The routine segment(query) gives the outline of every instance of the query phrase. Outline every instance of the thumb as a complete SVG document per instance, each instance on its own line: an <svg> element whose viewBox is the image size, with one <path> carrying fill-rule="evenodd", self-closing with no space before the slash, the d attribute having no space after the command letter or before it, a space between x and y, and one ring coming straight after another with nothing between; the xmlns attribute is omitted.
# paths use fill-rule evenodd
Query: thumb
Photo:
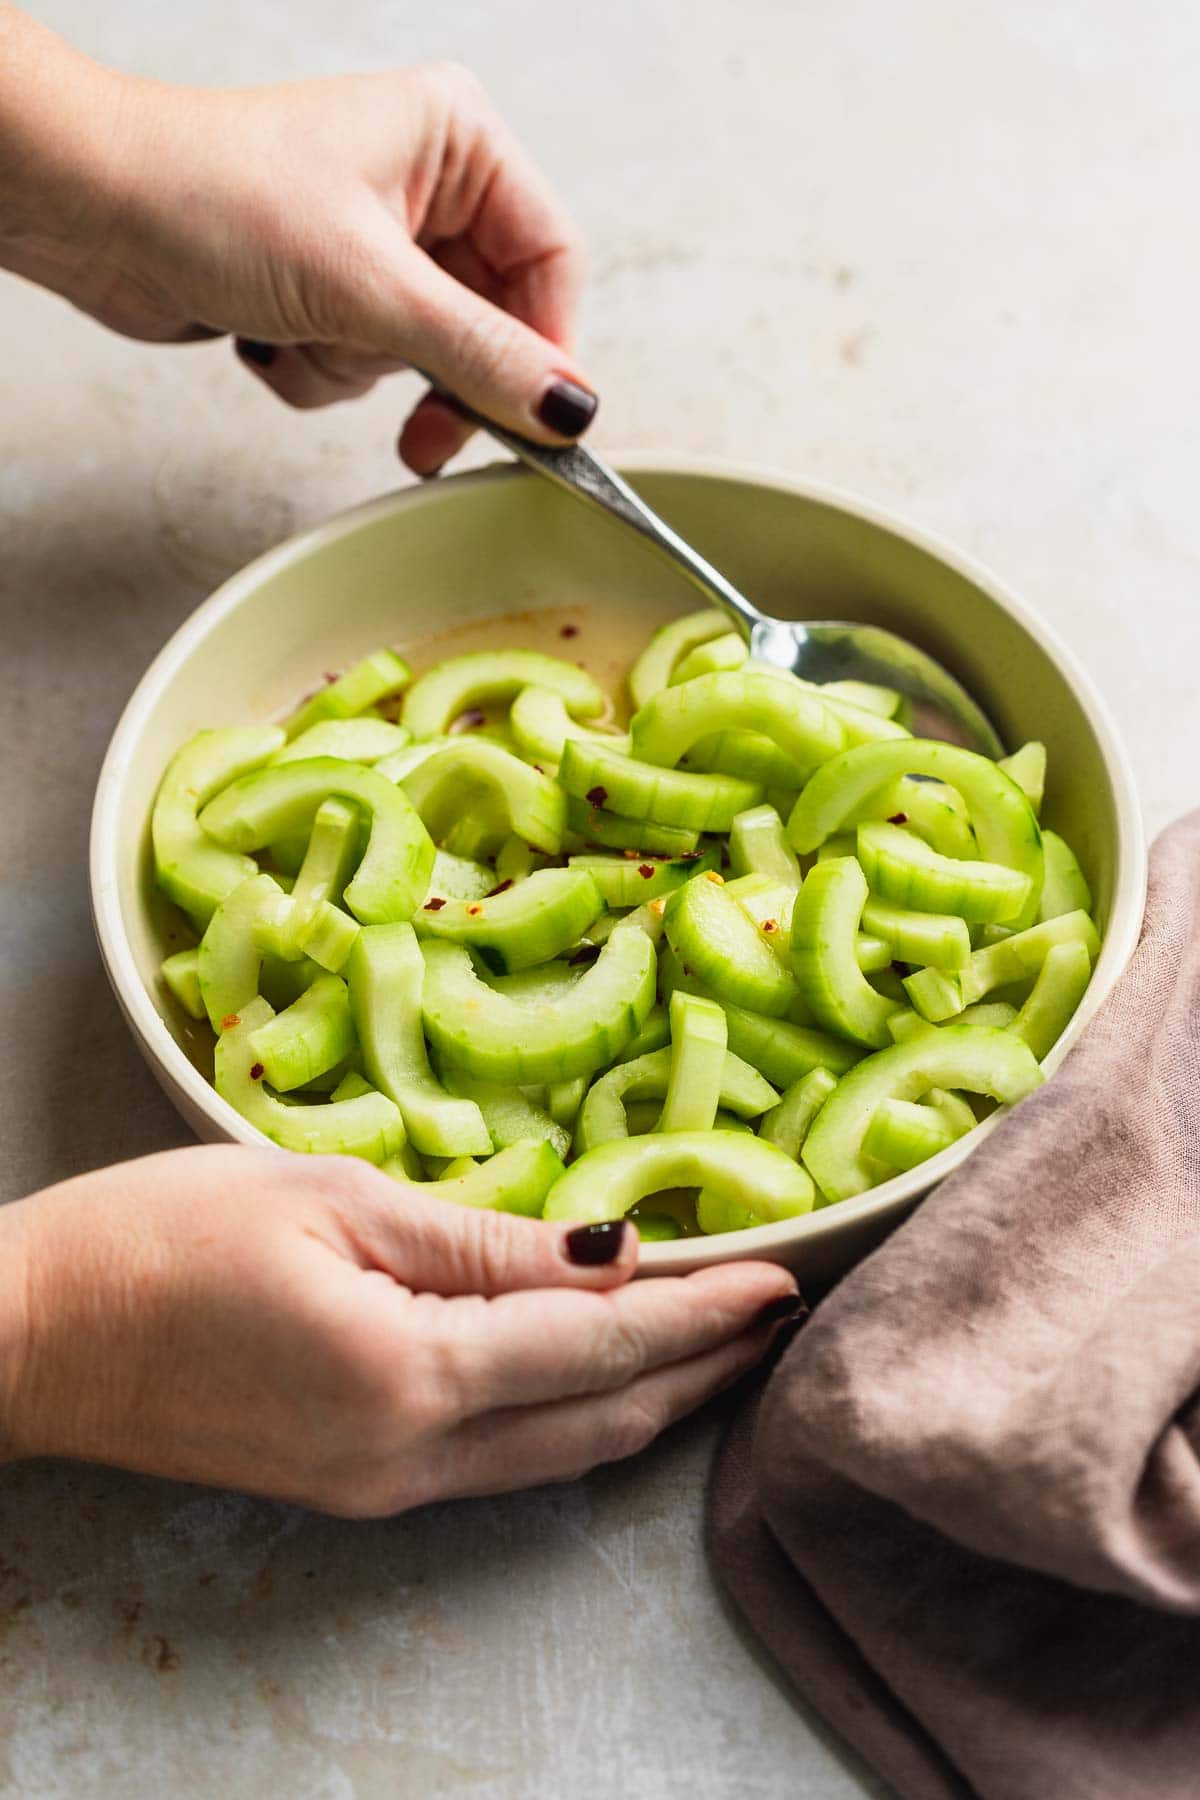
<svg viewBox="0 0 1200 1800"><path fill-rule="evenodd" d="M580 375L566 351L456 279L414 246L406 256L404 288L407 314L400 353L481 414L525 436L547 443L568 441L581 435L595 416L599 400Z"/></svg>
<svg viewBox="0 0 1200 1800"><path fill-rule="evenodd" d="M573 1227L465 1205L437 1197L437 1184L402 1183L371 1169L367 1181L338 1185L338 1211L357 1255L372 1267L380 1268L411 1289L444 1295L473 1294L493 1295L524 1289L554 1287L601 1289L622 1285L635 1271L638 1255L638 1230L625 1220Z"/></svg>

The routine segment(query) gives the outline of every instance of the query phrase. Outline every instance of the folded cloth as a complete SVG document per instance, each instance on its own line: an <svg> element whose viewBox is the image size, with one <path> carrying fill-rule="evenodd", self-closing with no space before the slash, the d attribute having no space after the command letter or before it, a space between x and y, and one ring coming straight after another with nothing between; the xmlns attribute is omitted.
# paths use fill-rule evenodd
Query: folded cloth
<svg viewBox="0 0 1200 1800"><path fill-rule="evenodd" d="M711 1521L715 1565L747 1618L808 1700L909 1800L1195 1800L1200 1794L1200 811L1173 827L1155 844L1143 941L1122 981L1050 1083L1020 1106L887 1243L833 1290L781 1360L758 1406L738 1419L714 1471Z"/></svg>

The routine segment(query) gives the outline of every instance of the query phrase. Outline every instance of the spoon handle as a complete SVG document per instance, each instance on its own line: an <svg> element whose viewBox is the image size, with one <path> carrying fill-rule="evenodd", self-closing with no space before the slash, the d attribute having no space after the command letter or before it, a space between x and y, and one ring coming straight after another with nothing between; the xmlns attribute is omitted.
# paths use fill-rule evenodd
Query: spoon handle
<svg viewBox="0 0 1200 1800"><path fill-rule="evenodd" d="M716 569L666 524L608 464L577 443L561 447L540 445L482 416L427 376L433 389L453 401L454 409L512 452L519 460L579 498L634 529L672 563L709 599L724 610L747 638L763 618L757 609Z"/></svg>

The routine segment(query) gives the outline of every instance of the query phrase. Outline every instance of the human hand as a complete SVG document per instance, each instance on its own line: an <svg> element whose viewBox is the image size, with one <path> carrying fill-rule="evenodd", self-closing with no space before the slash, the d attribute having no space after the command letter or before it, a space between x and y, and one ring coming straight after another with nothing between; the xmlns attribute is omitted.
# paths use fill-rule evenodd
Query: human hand
<svg viewBox="0 0 1200 1800"><path fill-rule="evenodd" d="M450 64L239 91L175 88L104 71L31 22L0 5L0 151L13 142L14 157L0 160L0 262L52 288L110 327L136 338L165 342L234 333L243 363L290 405L307 408L361 395L381 376L414 363L485 415L542 442L569 440L588 426L597 401L570 353L584 260L572 221L467 71ZM467 440L471 428L443 402L427 395L401 432L400 453L417 473L432 473Z"/></svg>
<svg viewBox="0 0 1200 1800"><path fill-rule="evenodd" d="M250 1491L350 1516L384 1515L438 1499L562 1480L643 1449L661 1430L749 1369L761 1357L781 1319L800 1308L792 1277L773 1265L739 1261L685 1277L631 1281L638 1248L633 1227L588 1227L573 1249L569 1228L461 1207L355 1161L223 1145L169 1152L72 1180L0 1211L0 1442L11 1456L62 1455Z"/></svg>

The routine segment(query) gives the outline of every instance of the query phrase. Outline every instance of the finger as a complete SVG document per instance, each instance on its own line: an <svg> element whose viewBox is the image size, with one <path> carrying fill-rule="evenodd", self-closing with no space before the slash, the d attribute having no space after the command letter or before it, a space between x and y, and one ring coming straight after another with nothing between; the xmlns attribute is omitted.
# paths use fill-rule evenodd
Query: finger
<svg viewBox="0 0 1200 1800"><path fill-rule="evenodd" d="M475 428L451 408L444 399L428 391L410 414L400 433L397 446L399 456L415 474L426 477L436 474L448 460L459 453L473 434Z"/></svg>
<svg viewBox="0 0 1200 1800"><path fill-rule="evenodd" d="M491 1494L579 1476L601 1464L622 1460L643 1451L661 1432L747 1372L763 1357L777 1328L768 1325L697 1357L647 1373L621 1391L521 1410L496 1412L461 1424L433 1446L419 1467L407 1467L398 1481L397 1507L408 1507L436 1499Z"/></svg>
<svg viewBox="0 0 1200 1800"><path fill-rule="evenodd" d="M309 410L359 397L370 391L381 376L401 370L407 366L396 357L339 350L335 347L312 344L277 346L240 338L234 341L239 359L285 403L297 409Z"/></svg>
<svg viewBox="0 0 1200 1800"><path fill-rule="evenodd" d="M347 1235L347 1247L365 1267L383 1269L411 1291L443 1295L493 1295L527 1288L610 1288L628 1280L637 1265L637 1230L623 1220L593 1226L562 1226L520 1216L464 1206L436 1198L426 1186L396 1181L373 1170L345 1170L346 1159L329 1159L330 1201Z"/></svg>
<svg viewBox="0 0 1200 1800"><path fill-rule="evenodd" d="M772 1317L796 1316L802 1305L792 1276L774 1264L746 1262L703 1270L690 1276L641 1280L607 1293L582 1293L566 1290L508 1293L491 1300L463 1298L439 1302L429 1299L419 1326L435 1358L443 1386L458 1396L458 1411L464 1416L512 1405L532 1405L564 1398L619 1390L655 1368L692 1359L746 1333L767 1313Z"/></svg>
<svg viewBox="0 0 1200 1800"><path fill-rule="evenodd" d="M403 331L408 359L431 374L442 385L484 415L540 442L566 442L579 436L592 423L599 400L566 352L501 308L448 275L433 259L412 246L406 246L403 276L407 315Z"/></svg>

